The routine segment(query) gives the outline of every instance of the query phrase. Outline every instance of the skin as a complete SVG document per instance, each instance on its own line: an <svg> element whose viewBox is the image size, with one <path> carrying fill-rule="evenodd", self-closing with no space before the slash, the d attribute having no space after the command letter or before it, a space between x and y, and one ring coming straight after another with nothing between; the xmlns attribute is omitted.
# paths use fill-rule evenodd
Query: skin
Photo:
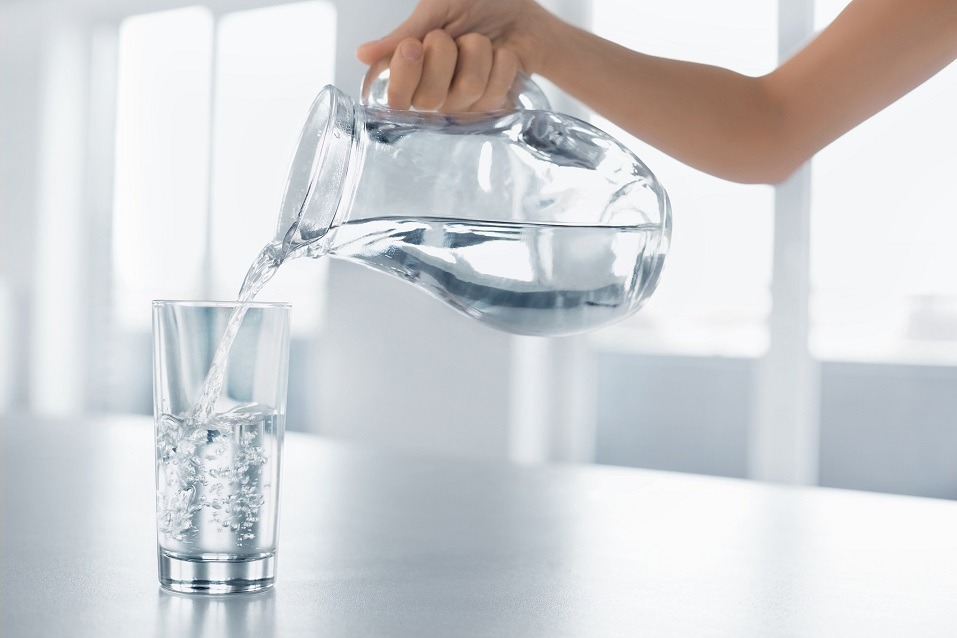
<svg viewBox="0 0 957 638"><path fill-rule="evenodd" d="M627 131L689 165L728 180L749 183L779 183L816 152L927 80L957 58L957 0L854 0L820 35L769 75L751 78L719 67L660 58L633 51L563 22L530 0L422 0L410 17L391 34L359 47L358 58L367 65L390 57L389 103L392 107L451 112L494 110L505 106L504 98L518 70L541 75Z"/></svg>

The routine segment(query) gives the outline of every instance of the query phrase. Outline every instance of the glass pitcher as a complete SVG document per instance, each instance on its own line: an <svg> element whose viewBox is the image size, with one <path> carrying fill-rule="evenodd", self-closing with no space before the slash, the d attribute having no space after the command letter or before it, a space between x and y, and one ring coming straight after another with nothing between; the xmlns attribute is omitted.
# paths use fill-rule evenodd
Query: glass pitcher
<svg viewBox="0 0 957 638"><path fill-rule="evenodd" d="M391 110L385 107L387 75L373 71L363 90L364 104L359 104L334 86L325 86L310 109L290 172L277 231L284 256L339 257L406 280L480 322L511 333L549 336L573 334L609 325L635 312L655 289L670 242L671 214L667 193L649 169L633 153L604 132L574 117L551 112L541 91L527 78L519 78L511 94L516 109L478 114L451 114Z"/></svg>

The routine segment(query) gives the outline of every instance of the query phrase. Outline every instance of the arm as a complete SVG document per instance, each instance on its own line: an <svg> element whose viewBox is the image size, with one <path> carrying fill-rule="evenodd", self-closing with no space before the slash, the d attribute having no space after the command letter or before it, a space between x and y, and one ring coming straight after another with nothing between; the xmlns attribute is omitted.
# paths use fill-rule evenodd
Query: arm
<svg viewBox="0 0 957 638"><path fill-rule="evenodd" d="M768 76L753 78L717 67L654 57L632 51L564 23L527 0L423 0L408 21L388 37L360 48L360 57L367 62L392 54L392 80L396 85L395 101L390 86L390 103L401 106L418 103L440 109L445 101L459 110L487 107L504 96L504 78L513 77L515 68L539 73L626 130L689 165L732 181L773 183L781 181L818 150L925 81L957 57L957 0L854 0L830 26L801 51ZM425 39L425 45L402 57L402 48ZM498 63L501 57L512 68L502 71ZM462 85L471 86L473 95L463 96ZM463 41L463 34L483 36Z"/></svg>
<svg viewBox="0 0 957 638"><path fill-rule="evenodd" d="M952 0L855 0L826 30L792 58L766 77L751 78L717 67L658 58L634 52L564 24L551 25L563 46L555 48L546 58L541 73L621 127L689 165L724 178L744 182L780 182L817 151L925 81L957 57L957 3Z"/></svg>

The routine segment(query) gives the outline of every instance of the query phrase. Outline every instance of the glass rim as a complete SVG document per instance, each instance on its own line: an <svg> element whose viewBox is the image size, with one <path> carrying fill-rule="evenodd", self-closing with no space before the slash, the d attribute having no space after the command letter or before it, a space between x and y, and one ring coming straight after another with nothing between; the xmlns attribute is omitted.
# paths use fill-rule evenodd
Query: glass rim
<svg viewBox="0 0 957 638"><path fill-rule="evenodd" d="M240 306L245 306L251 308L266 308L289 309L293 306L290 302L281 302L253 301L243 302L236 300L229 301L211 300L165 300L161 299L152 301L152 307L159 307L173 306L184 307L219 308L234 308Z"/></svg>

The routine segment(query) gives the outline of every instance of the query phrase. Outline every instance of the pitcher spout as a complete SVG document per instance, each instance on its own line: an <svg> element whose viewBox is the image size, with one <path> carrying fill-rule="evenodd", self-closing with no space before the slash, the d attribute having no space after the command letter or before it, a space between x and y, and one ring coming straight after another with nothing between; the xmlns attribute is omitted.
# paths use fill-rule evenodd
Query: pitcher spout
<svg viewBox="0 0 957 638"><path fill-rule="evenodd" d="M297 150L292 163L280 211L275 240L282 243L284 254L289 255L302 252L308 247L314 245L328 233L348 211L352 194L350 170L358 151L355 147L356 112L353 100L334 86L326 85L313 102L300 136Z"/></svg>

